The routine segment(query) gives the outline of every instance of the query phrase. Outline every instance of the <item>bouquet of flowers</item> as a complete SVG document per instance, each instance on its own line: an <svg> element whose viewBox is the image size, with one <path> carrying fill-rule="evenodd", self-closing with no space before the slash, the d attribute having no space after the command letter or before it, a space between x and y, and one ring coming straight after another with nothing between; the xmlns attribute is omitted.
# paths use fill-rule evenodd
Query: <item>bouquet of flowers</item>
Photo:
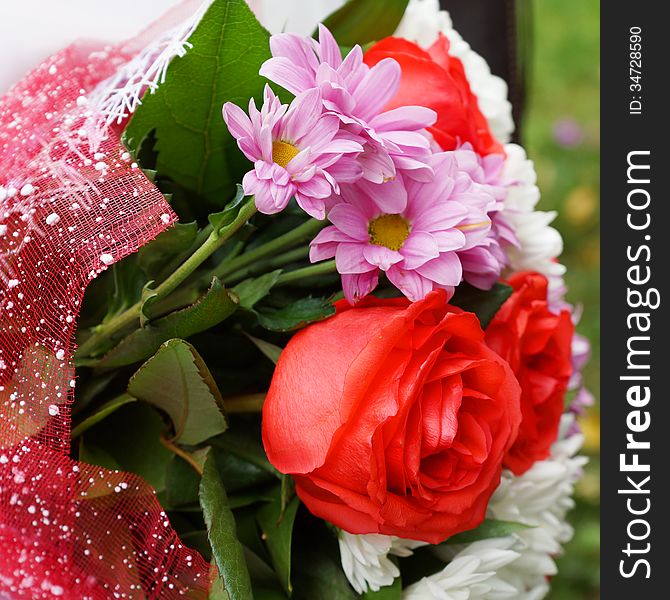
<svg viewBox="0 0 670 600"><path fill-rule="evenodd" d="M577 312L563 300L561 237L549 224L556 215L535 210L539 197L533 166L520 146L509 143L513 125L505 85L457 33L435 0L351 0L319 23L302 23L303 31L270 33L267 5L241 0L185 1L136 38L118 46L76 44L51 57L13 88L0 103L0 598L152 598L453 600L542 598L556 569L553 558L572 534L565 519L584 460L576 455L583 441L574 417L589 400L578 375L588 355L588 343L573 333Z"/></svg>

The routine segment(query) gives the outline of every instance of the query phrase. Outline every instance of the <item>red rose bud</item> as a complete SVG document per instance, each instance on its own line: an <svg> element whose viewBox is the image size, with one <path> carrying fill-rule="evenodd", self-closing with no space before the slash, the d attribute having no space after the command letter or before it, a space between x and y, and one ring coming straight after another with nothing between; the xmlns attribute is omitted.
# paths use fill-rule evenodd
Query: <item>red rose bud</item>
<svg viewBox="0 0 670 600"><path fill-rule="evenodd" d="M367 51L364 60L369 66L373 66L385 58L393 58L400 64L402 71L400 90L386 109L416 105L431 108L437 112L438 120L434 126L428 129L443 150L452 150L469 141L476 153L483 156L495 153L504 154L502 146L494 137L489 128L488 121L480 111L477 100L471 89L462 64L459 59L449 55L449 40L441 33L439 39L426 51L414 43L403 39L390 37L378 42Z"/></svg>
<svg viewBox="0 0 670 600"><path fill-rule="evenodd" d="M574 326L569 312L564 310L557 314L550 312L547 302L547 278L536 273L519 273L509 280L515 291L498 312L486 330L486 340L489 346L508 361L518 380L522 390L521 400L522 420L517 439L505 458L504 465L519 476L527 470L537 461L549 457L551 446L557 437L561 416L564 411L564 398L572 371L571 360L571 348Z"/></svg>
<svg viewBox="0 0 670 600"><path fill-rule="evenodd" d="M516 437L520 420L520 388L508 364L487 346L477 317L447 304L445 291L439 289L415 304L403 299L366 298L353 308L339 303L336 316L298 332L281 354L263 411L263 438L267 455L276 469L294 476L299 497L314 514L352 533L379 533L438 544L453 534L476 527L484 518L488 501L499 483L503 457Z"/></svg>

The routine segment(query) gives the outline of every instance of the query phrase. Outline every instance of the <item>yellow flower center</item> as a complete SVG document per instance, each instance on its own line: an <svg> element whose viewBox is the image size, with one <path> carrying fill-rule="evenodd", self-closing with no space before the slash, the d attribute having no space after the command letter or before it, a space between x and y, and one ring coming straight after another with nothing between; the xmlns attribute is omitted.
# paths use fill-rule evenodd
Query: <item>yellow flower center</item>
<svg viewBox="0 0 670 600"><path fill-rule="evenodd" d="M368 230L370 237L370 243L374 245L383 246L391 250L397 251L401 249L410 232L410 223L400 215L394 214L386 214L376 218L369 223Z"/></svg>
<svg viewBox="0 0 670 600"><path fill-rule="evenodd" d="M272 152L273 162L284 168L286 168L288 164L293 158L299 154L300 150L290 143L282 141L273 141L272 148Z"/></svg>

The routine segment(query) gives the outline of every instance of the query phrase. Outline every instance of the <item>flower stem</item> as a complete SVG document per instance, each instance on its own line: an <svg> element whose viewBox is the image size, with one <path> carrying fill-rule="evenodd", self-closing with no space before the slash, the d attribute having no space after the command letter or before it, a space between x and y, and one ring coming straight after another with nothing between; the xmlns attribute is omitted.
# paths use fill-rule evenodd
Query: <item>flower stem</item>
<svg viewBox="0 0 670 600"><path fill-rule="evenodd" d="M162 445L170 451L181 458L190 465L201 478L203 474L203 467L187 452L179 447L166 437L164 433L161 433L159 438Z"/></svg>
<svg viewBox="0 0 670 600"><path fill-rule="evenodd" d="M229 239L256 213L255 201L252 197L241 208L237 216L233 222L217 231L212 231L202 245L164 281L151 292L155 302L163 299L172 292ZM77 349L76 356L81 358L95 355L98 346L119 331L132 324L138 319L145 300L141 300L123 312L106 322L102 323L95 328L92 335Z"/></svg>
<svg viewBox="0 0 670 600"><path fill-rule="evenodd" d="M224 281L229 276L269 256L275 255L280 251L294 246L304 241L309 240L325 226L327 222L311 219L301 225L290 231L262 245L220 265L207 275L210 282L213 275Z"/></svg>
<svg viewBox="0 0 670 600"><path fill-rule="evenodd" d="M309 254L309 247L305 246L301 246L297 248L283 253L265 260L262 260L232 273L226 277L226 284L229 286L251 276L261 273L265 273L294 262L307 258Z"/></svg>
<svg viewBox="0 0 670 600"><path fill-rule="evenodd" d="M330 260L292 271L287 272L280 275L277 281L277 285L284 285L298 281L307 278L320 275L336 273L337 272L335 260Z"/></svg>
<svg viewBox="0 0 670 600"><path fill-rule="evenodd" d="M261 412L267 394L262 393L260 394L253 394L230 397L224 398L224 404L225 412L229 414L256 413Z"/></svg>

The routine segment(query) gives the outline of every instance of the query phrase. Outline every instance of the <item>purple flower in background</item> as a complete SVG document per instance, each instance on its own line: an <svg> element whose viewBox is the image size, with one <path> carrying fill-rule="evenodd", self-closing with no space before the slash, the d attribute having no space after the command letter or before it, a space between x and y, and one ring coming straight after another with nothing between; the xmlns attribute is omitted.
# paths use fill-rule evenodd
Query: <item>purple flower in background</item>
<svg viewBox="0 0 670 600"><path fill-rule="evenodd" d="M406 197L387 194L386 188L394 184L374 185L362 181L354 185L343 185L341 199L330 211L328 217L332 224L317 235L311 245L310 259L315 262L335 257L337 268L341 275L346 298L353 304L372 291L377 285L380 271L385 272L389 280L412 301L420 300L433 289L442 288L451 293L462 280L463 272L457 252L471 244L476 244L488 234L491 223L486 214L476 208L474 200L467 203L469 193L478 194L473 181L467 182L467 174L458 171L454 153L446 152L432 156L428 164L441 175L428 183L398 176L406 191ZM493 201L487 198L483 204Z"/></svg>
<svg viewBox="0 0 670 600"><path fill-rule="evenodd" d="M573 373L569 383L568 390L578 390L570 406L570 411L578 415L583 415L586 408L594 404L594 397L584 386L583 381L582 370L589 361L591 354L591 346L589 340L583 336L575 333L572 344L572 361Z"/></svg>
<svg viewBox="0 0 670 600"><path fill-rule="evenodd" d="M224 119L232 135L236 138L240 149L255 167L244 176L243 185L245 194L254 195L258 210L266 215L283 211L293 196L304 211L318 219L325 218L326 202L333 192L339 192L339 181L356 181L363 173L355 161L344 159L343 165L337 165L343 158L361 153L364 147L349 133L340 131L339 118L324 113L319 89L312 89L298 95L290 105L283 105L270 88L266 86L264 104L259 112L253 99L249 102L249 117L238 106L227 102L223 108Z"/></svg>
<svg viewBox="0 0 670 600"><path fill-rule="evenodd" d="M318 42L292 33L285 33L272 36L270 42L273 57L264 63L259 73L296 95L315 87L320 90L324 108L339 118L345 128L355 135L363 136L367 143L360 161L366 180L380 184L394 178L400 169L410 176L425 181L433 174L424 160L431 154L430 141L424 130L435 122L437 113L425 107L411 106L384 111L384 107L393 99L399 89L401 74L401 67L394 59L386 59L371 68L363 62L363 50L356 45L343 60L338 44L328 29L320 24Z"/></svg>
<svg viewBox="0 0 670 600"><path fill-rule="evenodd" d="M567 148L571 148L577 146L582 143L584 137L582 128L574 119L568 118L557 120L553 127L553 136L555 141L561 146Z"/></svg>

